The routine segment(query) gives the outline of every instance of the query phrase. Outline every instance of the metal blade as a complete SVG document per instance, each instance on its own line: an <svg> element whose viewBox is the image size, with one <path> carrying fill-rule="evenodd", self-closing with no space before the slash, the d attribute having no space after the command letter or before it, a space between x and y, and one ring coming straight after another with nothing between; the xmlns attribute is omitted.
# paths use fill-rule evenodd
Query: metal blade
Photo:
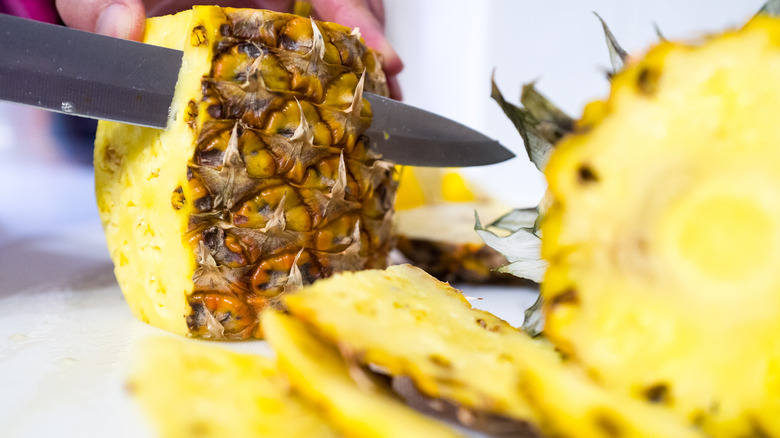
<svg viewBox="0 0 780 438"><path fill-rule="evenodd" d="M477 166L497 163L513 158L514 154L495 140L459 123L424 110L387 98L371 93L364 93L364 97L370 102L373 114L373 121L368 131L373 148L386 159L403 165L439 167L458 167Z"/></svg>
<svg viewBox="0 0 780 438"><path fill-rule="evenodd" d="M0 100L30 105L64 113L158 128L165 128L179 72L183 53L180 51L108 37L0 14Z"/></svg>

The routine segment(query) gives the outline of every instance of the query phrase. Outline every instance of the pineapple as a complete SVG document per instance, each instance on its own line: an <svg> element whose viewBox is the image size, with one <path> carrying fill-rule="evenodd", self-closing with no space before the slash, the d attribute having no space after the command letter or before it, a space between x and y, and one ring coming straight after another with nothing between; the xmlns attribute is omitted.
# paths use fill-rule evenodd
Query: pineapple
<svg viewBox="0 0 780 438"><path fill-rule="evenodd" d="M197 6L191 10L148 20L144 42L184 50L183 64L166 131L105 122L99 124L95 150L95 174L97 202L117 278L132 312L141 320L176 333L211 339L242 339L262 336L257 315L281 293L339 271L383 267L392 244L390 237L396 178L392 165L373 154L363 133L371 121L371 106L361 97L364 91L387 95L387 84L377 55L365 47L358 32L338 25L270 11Z"/></svg>
<svg viewBox="0 0 780 438"><path fill-rule="evenodd" d="M663 42L641 59L632 60L614 78L608 100L589 104L573 135L561 141L545 169L553 202L542 223L542 255L550 264L542 288L545 319L544 334L567 356L601 386L616 393L667 408L679 418L715 437L780 436L780 292L780 171L779 129L772 110L780 98L780 21L761 16L750 21L744 28L709 38L697 45Z"/></svg>
<svg viewBox="0 0 780 438"><path fill-rule="evenodd" d="M219 347L200 345L186 339L150 338L143 340L137 355L137 363L128 383L128 388L158 432L161 438L260 437L276 438L299 437L312 437L335 438L341 436L323 417L315 406L291 391L285 377L272 360L261 356L234 353Z"/></svg>
<svg viewBox="0 0 780 438"><path fill-rule="evenodd" d="M460 436L450 428L403 405L384 384L340 356L336 348L323 342L307 330L306 326L300 321L276 311L268 310L263 313L262 321L268 340L274 349L280 366L288 377L291 386L322 408L323 412L346 436L371 438L420 436L454 438Z"/></svg>
<svg viewBox="0 0 780 438"><path fill-rule="evenodd" d="M456 169L448 169L406 166L400 169L400 180L395 207L394 230L396 237L396 247L402 256L403 261L419 267L442 281L477 283L511 281L514 277L499 273L495 270L508 263L506 258L497 251L486 245L473 231L474 212L492 222L508 209L503 203L481 191Z"/></svg>
<svg viewBox="0 0 780 438"><path fill-rule="evenodd" d="M456 404L459 418L466 425L490 429L494 421L502 422L505 431L534 437L539 432L547 436L638 437L700 437L699 433L662 407L649 405L621 394L605 391L579 370L566 364L548 342L536 340L489 313L472 308L460 292L409 265L397 265L384 270L368 270L356 273L343 273L284 296L281 301L287 310L321 338L337 346L346 359L400 379L409 379L419 393L428 398L432 406ZM286 318L268 325L269 336L294 384L302 385L324 398L328 388L318 384L315 370L302 358L302 352L323 348L313 345L305 349L299 347L295 356L283 350L281 341L274 341L280 324L301 325ZM506 420L514 422L511 430Z"/></svg>

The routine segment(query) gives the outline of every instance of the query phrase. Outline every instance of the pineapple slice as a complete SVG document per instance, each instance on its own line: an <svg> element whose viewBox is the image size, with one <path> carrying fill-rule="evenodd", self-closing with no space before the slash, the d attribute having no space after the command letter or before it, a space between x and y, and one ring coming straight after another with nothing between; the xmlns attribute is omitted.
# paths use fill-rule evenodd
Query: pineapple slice
<svg viewBox="0 0 780 438"><path fill-rule="evenodd" d="M192 341L164 338L149 338L142 342L134 372L127 386L154 424L161 438L276 437L336 437L340 436L323 418L314 405L292 393L284 376L273 361L264 357L230 352L222 348L197 344Z"/></svg>
<svg viewBox="0 0 780 438"><path fill-rule="evenodd" d="M546 320L544 332L567 356L581 364L593 378L606 388L670 408L681 418L717 437L780 436L780 336L780 215L780 127L773 113L780 99L780 21L759 16L741 29L708 39L700 45L662 43L614 77L610 99L588 105L574 135L562 140L546 169L554 202L543 222L542 255L551 263L542 287Z"/></svg>
<svg viewBox="0 0 780 438"><path fill-rule="evenodd" d="M356 369L352 371L334 348L322 342L309 332L302 322L279 312L268 310L262 315L262 322L266 336L276 353L280 366L288 377L292 386L323 409L325 414L342 432L345 436L366 438L423 436L428 437L454 437L461 436L448 427L405 406L377 383L372 382L368 374Z"/></svg>
<svg viewBox="0 0 780 438"><path fill-rule="evenodd" d="M515 358L529 350L539 354L554 354L524 336L510 325L490 313L472 308L460 292L432 277L420 269L407 265L395 265L383 271L371 270L358 273L345 273L329 281L320 281L295 293L283 296L282 303L293 315L314 326L322 337L354 352L358 361L378 366L393 376L409 376L420 392L429 397L445 399L474 410L524 420L531 418L531 409L517 390L519 383Z"/></svg>
<svg viewBox="0 0 780 438"><path fill-rule="evenodd" d="M364 90L386 95L387 85L377 56L365 47L358 33L332 23L320 23L297 16L267 11L198 6L189 11L148 20L144 42L184 50L183 63L166 131L105 122L99 124L95 150L95 174L97 202L118 281L132 310L139 319L173 332L214 339L240 339L262 335L257 316L280 292L340 271L384 266L390 247L391 216L396 182L392 165L373 156L363 133L371 121L371 106L361 97Z"/></svg>
<svg viewBox="0 0 780 438"><path fill-rule="evenodd" d="M458 291L438 281L418 268L399 264L383 271L371 270L355 273L344 273L284 296L282 301L292 315L300 319L359 363L372 365L395 377L409 377L422 395L451 402L463 408L459 419L469 421L483 414L490 414L528 424L522 429L526 434L538 429L548 436L577 436L614 437L616 429L624 437L699 437L698 433L665 409L605 391L576 369L566 365L548 343L534 339L487 312L474 309ZM313 373L304 371L302 361L289 356L285 369L295 368L301 379ZM312 378L302 384L314 386L316 381Z"/></svg>

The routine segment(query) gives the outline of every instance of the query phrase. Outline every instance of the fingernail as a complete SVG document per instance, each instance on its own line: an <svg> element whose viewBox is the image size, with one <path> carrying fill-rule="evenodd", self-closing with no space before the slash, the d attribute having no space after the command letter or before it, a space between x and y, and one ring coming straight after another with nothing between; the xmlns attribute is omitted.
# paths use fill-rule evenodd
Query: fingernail
<svg viewBox="0 0 780 438"><path fill-rule="evenodd" d="M132 24L132 12L129 7L122 3L112 3L103 9L99 15L95 27L95 32L101 34L121 38L129 38Z"/></svg>

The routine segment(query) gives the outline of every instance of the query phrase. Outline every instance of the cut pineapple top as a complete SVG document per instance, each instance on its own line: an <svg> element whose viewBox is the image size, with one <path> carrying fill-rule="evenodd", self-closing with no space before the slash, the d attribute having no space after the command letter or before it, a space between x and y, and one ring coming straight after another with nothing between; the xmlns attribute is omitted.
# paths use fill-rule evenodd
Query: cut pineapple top
<svg viewBox="0 0 780 438"><path fill-rule="evenodd" d="M780 248L780 126L776 116L780 107L780 21L759 17L740 30L708 39L700 45L662 43L614 78L610 99L589 105L574 134L561 143L545 169L554 201L543 223L543 255L550 263L543 288L547 321L544 331L555 344L605 387L672 408L678 416L719 437L780 436Z"/></svg>
<svg viewBox="0 0 780 438"><path fill-rule="evenodd" d="M136 365L128 387L156 428L161 438L259 437L272 438L305 437L341 437L323 418L315 405L292 393L286 379L272 360L259 356L234 353L219 347L202 345L181 339L149 338L142 341L136 360Z"/></svg>

